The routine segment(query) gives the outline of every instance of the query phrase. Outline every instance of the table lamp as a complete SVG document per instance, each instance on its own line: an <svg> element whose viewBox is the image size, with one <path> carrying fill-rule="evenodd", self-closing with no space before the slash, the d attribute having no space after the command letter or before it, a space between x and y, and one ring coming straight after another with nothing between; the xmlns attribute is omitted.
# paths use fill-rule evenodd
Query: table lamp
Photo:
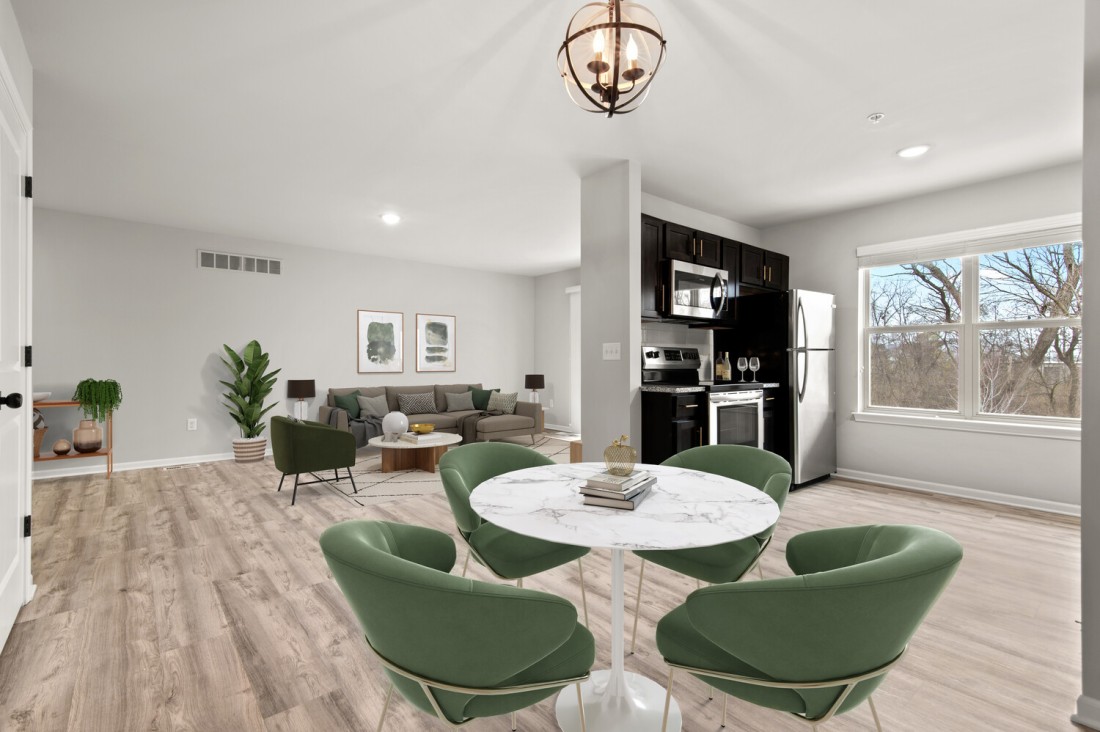
<svg viewBox="0 0 1100 732"><path fill-rule="evenodd" d="M287 394L288 398L297 399L295 415L298 419L303 420L306 418L306 409L304 400L315 396L315 380L287 380Z"/></svg>
<svg viewBox="0 0 1100 732"><path fill-rule="evenodd" d="M525 388L531 391L530 401L534 403L539 403L539 399L538 390L545 388L545 377L541 374L529 374L525 376Z"/></svg>

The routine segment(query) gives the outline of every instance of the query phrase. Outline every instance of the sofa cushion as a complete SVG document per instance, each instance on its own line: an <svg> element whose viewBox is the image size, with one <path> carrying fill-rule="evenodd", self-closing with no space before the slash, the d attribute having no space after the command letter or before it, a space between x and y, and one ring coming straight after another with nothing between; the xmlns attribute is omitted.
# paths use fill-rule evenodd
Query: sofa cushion
<svg viewBox="0 0 1100 732"><path fill-rule="evenodd" d="M445 393L447 403L446 408L446 412L467 411L474 410L472 392L463 392L461 393Z"/></svg>
<svg viewBox="0 0 1100 732"><path fill-rule="evenodd" d="M387 400L384 394L374 396L364 396L360 395L357 399L360 406L360 417L366 417L370 416L377 417L383 417L389 412Z"/></svg>
<svg viewBox="0 0 1100 732"><path fill-rule="evenodd" d="M400 394L427 394L431 395L434 403L434 386L430 385L423 385L419 386L389 386L385 387L385 391L390 411L401 411L397 396ZM442 408L437 405L426 411L432 413L442 412Z"/></svg>
<svg viewBox="0 0 1100 732"><path fill-rule="evenodd" d="M500 411L507 415L514 413L518 396L518 392L508 393L493 392L489 397L486 409L489 411Z"/></svg>
<svg viewBox="0 0 1100 732"><path fill-rule="evenodd" d="M456 416L449 414L412 414L407 416L410 424L417 423L430 423L435 425L436 430L442 431L447 430L453 431L457 425L458 419Z"/></svg>
<svg viewBox="0 0 1100 732"><path fill-rule="evenodd" d="M518 430L526 430L533 429L535 425L534 419L517 415L498 415L481 419L477 424L477 432L485 434L499 432Z"/></svg>
<svg viewBox="0 0 1100 732"><path fill-rule="evenodd" d="M358 400L359 393L357 389L351 392L343 394L336 394L333 398L335 407L343 409L348 412L349 418L354 419L358 418L360 414L360 408Z"/></svg>
<svg viewBox="0 0 1100 732"><path fill-rule="evenodd" d="M348 388L329 388L326 402L328 407L335 407L335 396L352 394L358 392L358 396L375 396L386 393L385 387L352 387Z"/></svg>
<svg viewBox="0 0 1100 732"><path fill-rule="evenodd" d="M468 390L472 393L474 408L480 410L485 410L487 407L490 395L494 392L499 392L499 389L483 389L471 386Z"/></svg>
<svg viewBox="0 0 1100 732"><path fill-rule="evenodd" d="M433 393L414 393L410 394L398 394L397 397L400 411L408 415L435 414L437 411Z"/></svg>
<svg viewBox="0 0 1100 732"><path fill-rule="evenodd" d="M473 388L481 388L481 384L458 384L434 385L434 391L436 402L438 412L448 411L447 406L446 394L451 393L462 393L467 392Z"/></svg>

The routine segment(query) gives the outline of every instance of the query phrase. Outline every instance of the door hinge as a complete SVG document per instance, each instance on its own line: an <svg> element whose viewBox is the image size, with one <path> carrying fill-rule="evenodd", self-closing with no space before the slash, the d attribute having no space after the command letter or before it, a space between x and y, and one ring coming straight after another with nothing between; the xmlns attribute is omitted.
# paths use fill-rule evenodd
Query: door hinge
<svg viewBox="0 0 1100 732"><path fill-rule="evenodd" d="M23 193L24 197L29 199L33 198L32 193L32 176L23 176Z"/></svg>
<svg viewBox="0 0 1100 732"><path fill-rule="evenodd" d="M25 515L24 518L23 534L24 538L32 536L31 535L32 520L31 515Z"/></svg>
<svg viewBox="0 0 1100 732"><path fill-rule="evenodd" d="M24 367L32 367L32 346L28 345L24 347Z"/></svg>

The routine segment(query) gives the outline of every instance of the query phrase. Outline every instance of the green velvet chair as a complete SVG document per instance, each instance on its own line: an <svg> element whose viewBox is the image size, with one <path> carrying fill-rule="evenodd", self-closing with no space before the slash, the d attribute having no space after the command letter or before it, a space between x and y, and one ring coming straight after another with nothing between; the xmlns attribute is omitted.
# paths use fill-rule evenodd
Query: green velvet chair
<svg viewBox="0 0 1100 732"><path fill-rule="evenodd" d="M645 567L647 561L711 584L737 581L756 567L759 573L759 560L769 544L774 530L775 525L754 536L710 547L663 551L644 550L635 552L641 559L631 642L631 653L635 647ZM789 463L778 455L758 448L736 445L711 445L688 449L665 460L662 465L696 470L722 476L748 484L768 494L782 510L791 485L792 473Z"/></svg>
<svg viewBox="0 0 1100 732"><path fill-rule="evenodd" d="M882 727L870 696L905 652L907 644L955 572L964 554L961 545L942 531L918 526L876 525L821 530L798 535L788 542L785 558L796 576L758 581L715 585L692 592L684 603L660 620L656 633L657 646L670 668L669 695L676 670L685 670L723 692L761 706L786 712L815 725L868 701L878 731Z"/></svg>
<svg viewBox="0 0 1100 732"><path fill-rule="evenodd" d="M549 458L527 447L503 442L486 442L459 446L448 451L439 461L440 476L459 532L469 550L462 569L465 577L471 555L497 577L504 580L516 580L520 588L524 578L577 560L583 611L586 624L588 620L587 606L581 557L589 553L589 548L551 542L518 534L482 520L470 505L470 493L483 482L504 473L522 469L555 464Z"/></svg>
<svg viewBox="0 0 1100 732"><path fill-rule="evenodd" d="M322 550L336 581L359 620L369 647L378 657L391 683L378 725L380 731L394 688L416 707L455 726L477 718L513 713L511 728L515 729L515 712L547 698L568 685L575 684L580 705L580 682L587 678L595 657L594 637L577 619L576 608L565 599L545 593L467 579L449 574L456 557L454 542L447 534L428 528L378 521L357 520L333 525L319 537Z"/></svg>
<svg viewBox="0 0 1100 732"><path fill-rule="evenodd" d="M300 482L300 474L330 470L334 471L336 482L340 481L339 468L345 468L355 494L357 490L351 470L356 460L355 437L349 432L345 432L321 423L295 420L277 415L270 420L271 442L275 466L283 473L277 489L280 493L287 475L293 474L295 478L291 505L295 505L298 486L330 481L322 479Z"/></svg>

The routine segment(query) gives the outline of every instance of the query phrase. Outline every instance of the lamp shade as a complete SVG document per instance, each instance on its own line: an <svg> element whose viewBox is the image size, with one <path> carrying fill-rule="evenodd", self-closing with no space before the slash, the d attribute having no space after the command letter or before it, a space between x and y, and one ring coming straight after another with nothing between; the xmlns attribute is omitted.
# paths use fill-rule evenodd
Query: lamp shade
<svg viewBox="0 0 1100 732"><path fill-rule="evenodd" d="M287 380L287 394L288 398L295 398L299 399L312 398L315 396L315 380Z"/></svg>
<svg viewBox="0 0 1100 732"><path fill-rule="evenodd" d="M543 374L529 374L525 376L525 383L524 388L530 390L541 389L545 388L545 379Z"/></svg>

